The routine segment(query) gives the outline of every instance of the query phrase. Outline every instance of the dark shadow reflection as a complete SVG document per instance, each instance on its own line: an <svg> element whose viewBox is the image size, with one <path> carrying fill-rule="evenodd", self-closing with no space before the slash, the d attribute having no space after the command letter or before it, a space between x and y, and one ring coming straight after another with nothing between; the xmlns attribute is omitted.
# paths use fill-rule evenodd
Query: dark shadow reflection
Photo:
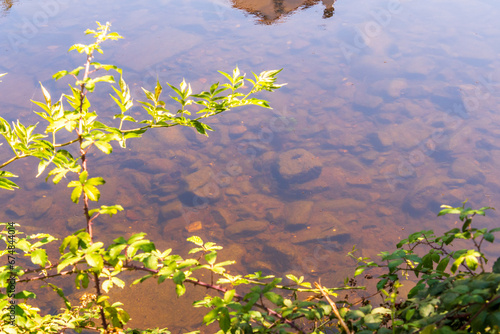
<svg viewBox="0 0 500 334"><path fill-rule="evenodd" d="M1 0L0 3L0 16L4 16L8 14L8 11L12 8L14 4L18 2L18 0Z"/></svg>
<svg viewBox="0 0 500 334"><path fill-rule="evenodd" d="M323 19L326 19L332 17L335 11L334 6L335 0L231 0L233 7L247 12L258 17L258 23L269 25L277 22L281 18L291 14L296 11L306 9L317 5L321 2L324 6Z"/></svg>

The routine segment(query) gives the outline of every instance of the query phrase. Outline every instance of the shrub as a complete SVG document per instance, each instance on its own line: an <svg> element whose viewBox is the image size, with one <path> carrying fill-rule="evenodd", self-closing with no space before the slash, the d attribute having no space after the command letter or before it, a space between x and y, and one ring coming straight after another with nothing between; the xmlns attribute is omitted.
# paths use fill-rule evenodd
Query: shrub
<svg viewBox="0 0 500 334"><path fill-rule="evenodd" d="M206 296L193 305L208 309L203 319L204 324L218 323L221 333L282 332L398 332L498 332L500 319L499 304L500 260L495 261L492 273L486 270L487 260L482 252L483 241L493 242L496 230L478 229L472 226L472 216L483 215L488 208L477 210L447 207L440 214L459 214L463 223L462 230L454 229L436 237L431 230L414 233L398 244L395 252L381 252L383 264L349 253L358 263L355 276L370 268L383 268L389 272L378 277L377 292L386 296L386 304L373 309L371 298L362 299L362 304L345 300L332 301L337 291L365 289L348 283L339 288L327 288L318 283L305 282L303 276L286 275L287 285L283 279L258 273L230 275L225 268L235 261L218 261L218 253L223 247L195 236L187 240L195 245L189 253L195 257L184 258L168 249L160 250L141 232L126 238L118 236L107 246L93 233L92 224L96 217L107 214L111 216L124 209L119 205L91 207L91 202L99 202L99 187L106 183L102 177L90 175L88 168L88 153L94 147L106 154L113 153L112 141L125 148L127 139L138 138L150 129L187 126L206 136L211 129L203 120L240 106L251 105L270 108L267 101L255 98L254 94L264 90L271 92L283 86L275 83L280 70L265 71L248 80L236 67L231 74L220 72L229 82L212 84L208 90L194 95L191 86L183 81L178 87L168 84L179 107L174 111L167 110L161 96L163 89L159 81L151 92L143 88L147 101L140 103L148 116L138 121L129 112L134 103L120 67L93 62L95 51L102 53L101 45L104 41L121 39L120 35L110 31L110 24L98 24L97 29L85 31L96 39L90 45L76 44L70 48L86 55L86 64L70 71L60 71L53 76L57 80L70 75L77 82L55 102L46 88L41 86L45 102L32 101L42 110L35 113L47 123L44 134L36 132L37 125L23 125L19 120L11 125L0 116L0 131L14 155L0 167L4 168L14 161L29 157L39 158L38 176L50 169L47 176L56 184L66 178L73 179L66 185L72 189L71 201L83 204L86 226L60 240L46 233L26 235L15 222L2 223L1 233L5 246L0 255L6 265L0 267L0 327L3 333L60 333L70 329L77 331L89 330L104 333L166 333L167 329L127 329L129 316L119 301L114 301L107 295L112 287L126 288L121 274L130 271L137 275L134 285L150 279L173 282L178 296L182 296L189 285L208 288ZM101 82L117 85L112 96L119 112L114 117L116 124L105 124L99 121L97 112L92 111L89 96ZM44 314L27 300L37 298L29 288L40 279L64 300L65 308L56 314ZM61 288L51 282L54 277L72 278L77 289L84 291L78 304L72 304ZM404 302L397 302L396 298L402 277L408 277L412 273L419 280ZM2 170L0 174L0 187L9 190L17 189L14 173ZM473 249L449 250L455 239L466 239L473 243ZM57 242L61 257L49 260L47 246ZM32 264L28 269L19 265L18 254L30 257ZM56 137L62 129L74 136L69 141L59 142ZM430 247L422 257L418 255L416 249L422 246ZM118 80L111 74L93 76L103 71L119 74ZM250 83L250 90L243 94L244 82ZM210 277L210 282L201 281L201 276Z"/></svg>

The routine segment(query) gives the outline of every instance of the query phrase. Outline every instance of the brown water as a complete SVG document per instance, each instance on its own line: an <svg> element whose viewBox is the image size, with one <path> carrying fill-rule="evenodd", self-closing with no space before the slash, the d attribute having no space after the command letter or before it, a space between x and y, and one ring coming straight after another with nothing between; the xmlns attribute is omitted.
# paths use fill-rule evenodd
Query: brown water
<svg viewBox="0 0 500 334"><path fill-rule="evenodd" d="M126 40L105 44L103 63L115 63L124 69L135 98L142 100L140 85L151 89L157 79L178 84L184 77L197 89L206 89L209 83L221 79L216 70L230 71L237 65L245 72L284 68L279 80L289 84L276 93L262 96L272 101L273 111L251 108L236 110L209 122L216 131L207 139L186 128L148 133L142 141L132 141L126 150L116 149L111 158L95 152L89 161L91 173L104 176L107 182L102 192L102 204L122 204L127 211L112 219L101 219L96 223L97 234L107 240L141 231L147 232L160 248L173 248L184 255L190 247L184 240L192 234L225 246L225 258L237 260L232 272L259 270L274 274L303 273L310 279L336 284L352 273L352 264L345 256L355 243L363 255L374 256L379 250L387 250L408 233L423 229L442 231L455 225L453 217L436 219L440 204L458 205L467 198L472 206L499 206L500 167L500 28L497 22L500 6L496 1L437 1L318 1L154 1L137 3L130 1L49 1L3 2L0 23L0 73L9 72L0 85L2 116L13 120L19 118L34 122L30 98L42 99L38 84L39 80L56 96L66 89L65 83L55 83L49 79L55 71L77 67L84 59L66 51L71 44L85 41L82 32L96 21L109 21ZM4 220L15 220L31 232L49 229L59 237L81 227L80 208L72 204L64 184L56 186L31 178L36 174L31 161L19 161L15 168L21 169L23 190L0 194ZM172 326L176 331L197 329L202 318L191 312L190 301L205 292L197 291L171 306L172 288L153 283L134 288L133 295L116 292L117 299L129 301L134 326ZM302 179L284 180L285 165L293 169L303 160L314 161L316 168ZM93 95L93 104L105 119L110 120L114 107L105 91ZM489 227L499 226L494 212L481 220ZM62 306L46 296L48 311ZM496 243L488 253L498 255L500 249ZM2 145L1 158L9 156Z"/></svg>

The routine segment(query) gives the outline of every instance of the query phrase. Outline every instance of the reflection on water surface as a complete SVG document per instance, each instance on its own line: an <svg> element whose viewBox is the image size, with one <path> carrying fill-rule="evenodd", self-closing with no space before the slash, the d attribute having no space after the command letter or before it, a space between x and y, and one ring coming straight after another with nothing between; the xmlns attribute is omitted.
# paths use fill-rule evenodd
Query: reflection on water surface
<svg viewBox="0 0 500 334"><path fill-rule="evenodd" d="M323 18L330 18L334 13L334 6L335 0L258 0L231 0L235 8L241 9L255 16L259 17L259 23L266 24L272 24L276 22L281 18L294 12L301 9L306 9L319 4L321 2L324 7Z"/></svg>
<svg viewBox="0 0 500 334"><path fill-rule="evenodd" d="M7 14L8 12L14 4L15 2L16 4L17 0L2 0L0 4L0 12L2 16Z"/></svg>
<svg viewBox="0 0 500 334"><path fill-rule="evenodd" d="M210 121L216 131L207 139L183 128L148 134L142 141L132 141L127 151L117 148L110 158L95 151L89 159L92 173L103 175L107 182L102 194L103 205L122 204L126 213L97 221L96 232L107 240L145 230L159 247L187 252L186 238L193 234L225 246L224 259L235 259L234 272L262 269L270 274L305 273L309 281L321 278L324 283L340 283L350 272L351 263L345 256L355 243L363 256L372 256L414 231L422 229L446 230L454 225L453 219L435 218L440 204L458 205L468 197L472 206L500 206L500 117L498 112L500 103L500 27L495 23L500 11L497 1L478 1L473 8L467 1L444 1L437 3L402 1L397 11L382 1L337 2L336 20L322 20L326 2L161 1L141 3L140 9L134 1L109 2L95 1L63 3L48 15L44 26L33 20L49 0L14 6L0 23L0 73L9 72L0 85L0 103L9 120L33 118L29 98L43 99L38 86L39 80L57 96L66 85L48 80L55 71L77 67L83 60L65 51L72 43L85 41L81 32L98 20L112 20L114 29L127 37L124 41L105 45L102 63L116 63L123 68L136 100L143 100L141 85L151 90L158 76L161 82L179 83L184 76L198 90L219 79L216 70L230 71L236 64L244 71L284 68L279 81L289 84L274 95L262 95L270 100L274 110L242 109ZM37 169L19 161L24 190L0 194L6 219L17 221L33 233L49 227L59 237L81 227L80 208L71 204L65 185L55 186L33 178ZM153 284L135 288L133 297L116 290L117 298L129 302L134 325L155 327L167 323L180 327L189 322L193 331L200 320L188 305L171 305L172 291ZM90 96L102 116L110 119L115 112L106 92ZM273 25L257 25L231 5L257 15ZM48 309L61 307L57 298L48 299ZM38 28L24 35L23 28L29 21ZM491 212L484 222L492 227L497 224ZM151 307L149 301L158 298L160 303ZM20 36L12 46L9 36ZM4 144L0 153L1 158L7 155ZM294 12L282 21L279 16ZM496 243L492 252L500 251Z"/></svg>

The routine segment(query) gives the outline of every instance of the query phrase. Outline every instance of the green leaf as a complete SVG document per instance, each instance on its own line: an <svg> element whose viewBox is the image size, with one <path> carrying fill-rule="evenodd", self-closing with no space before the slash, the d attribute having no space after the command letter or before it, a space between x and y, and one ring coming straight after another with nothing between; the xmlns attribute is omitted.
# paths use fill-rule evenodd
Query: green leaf
<svg viewBox="0 0 500 334"><path fill-rule="evenodd" d="M128 244L131 244L139 240L143 240L146 235L146 233L140 232L142 233L137 233L131 236L127 241Z"/></svg>
<svg viewBox="0 0 500 334"><path fill-rule="evenodd" d="M39 83L41 87L42 92L47 105L51 105L51 97L49 93L42 84L40 81Z"/></svg>
<svg viewBox="0 0 500 334"><path fill-rule="evenodd" d="M87 181L85 184L95 186L105 184L105 180L101 177L96 177L88 180Z"/></svg>
<svg viewBox="0 0 500 334"><path fill-rule="evenodd" d="M108 154L112 153L112 146L107 142L101 141L97 141L93 143L97 148L103 152L103 153Z"/></svg>
<svg viewBox="0 0 500 334"><path fill-rule="evenodd" d="M470 256L466 256L465 259L467 265L470 269L474 271L476 270L478 265L478 261L477 257L473 255L468 255Z"/></svg>
<svg viewBox="0 0 500 334"><path fill-rule="evenodd" d="M110 259L115 259L122 251L122 250L126 248L128 246L125 244L118 244L120 245L116 245L110 246L109 251L109 256L112 258Z"/></svg>
<svg viewBox="0 0 500 334"><path fill-rule="evenodd" d="M76 186L74 190L73 190L71 195L71 199L74 203L78 203L82 192L83 188L80 184L79 186ZM68 187L70 186L68 183Z"/></svg>
<svg viewBox="0 0 500 334"><path fill-rule="evenodd" d="M78 289L82 287L86 289L87 288L89 283L89 279L88 274L84 272L81 272L77 274L75 278L75 285L77 288Z"/></svg>
<svg viewBox="0 0 500 334"><path fill-rule="evenodd" d="M448 214L460 214L462 212L461 209L455 208L448 208L441 210L438 214L438 216L442 216Z"/></svg>
<svg viewBox="0 0 500 334"><path fill-rule="evenodd" d="M348 311L345 317L346 320L355 320L365 316L365 315L362 311L358 310L351 310L349 311Z"/></svg>
<svg viewBox="0 0 500 334"><path fill-rule="evenodd" d="M231 289L233 290L229 290L225 292L224 296L224 300L226 303L230 303L232 300L236 292L235 289Z"/></svg>
<svg viewBox="0 0 500 334"><path fill-rule="evenodd" d="M156 256L152 255L150 256L148 256L143 263L144 263L145 267L147 268L156 270L158 267L158 259Z"/></svg>
<svg viewBox="0 0 500 334"><path fill-rule="evenodd" d="M493 265L493 273L500 274L500 257L498 258L497 259Z"/></svg>
<svg viewBox="0 0 500 334"><path fill-rule="evenodd" d="M35 264L37 264L41 266L41 267L45 267L45 265L47 261L47 257L46 250L44 249L35 249L31 254L31 261Z"/></svg>
<svg viewBox="0 0 500 334"><path fill-rule="evenodd" d="M35 293L28 291L24 290L20 292L15 294L14 297L16 299L21 299L36 298L36 294L33 294Z"/></svg>
<svg viewBox="0 0 500 334"><path fill-rule="evenodd" d="M86 181L88 177L88 171L87 170L83 171L79 176L79 179L80 183L84 184Z"/></svg>
<svg viewBox="0 0 500 334"><path fill-rule="evenodd" d="M446 268L447 267L450 260L449 257L444 257L437 266L436 269L436 271L439 271L444 272Z"/></svg>
<svg viewBox="0 0 500 334"><path fill-rule="evenodd" d="M494 242L495 238L493 234L491 233L485 233L484 235L484 239L489 242L492 243Z"/></svg>
<svg viewBox="0 0 500 334"><path fill-rule="evenodd" d="M219 314L219 325L221 329L224 333L228 332L231 326L231 321L228 309L226 307L222 307Z"/></svg>
<svg viewBox="0 0 500 334"><path fill-rule="evenodd" d="M356 268L354 275L355 276L357 276L363 273L366 269L366 267L360 267Z"/></svg>
<svg viewBox="0 0 500 334"><path fill-rule="evenodd" d="M391 261L388 263L388 267L391 272L395 270L398 266L404 262L403 260L399 259L400 260L395 260Z"/></svg>
<svg viewBox="0 0 500 334"><path fill-rule="evenodd" d="M110 290L113 284L113 282L111 280L107 280L102 283L102 289L107 293L109 293Z"/></svg>
<svg viewBox="0 0 500 334"><path fill-rule="evenodd" d="M377 290L382 290L385 286L387 284L388 280L389 279L385 278L383 279L378 282L377 283L376 288L377 286Z"/></svg>
<svg viewBox="0 0 500 334"><path fill-rule="evenodd" d="M195 244L200 247L203 246L203 241L200 237L196 236L192 236L188 238L187 237L187 241L191 242Z"/></svg>
<svg viewBox="0 0 500 334"><path fill-rule="evenodd" d="M183 295L186 291L186 289L184 285L182 284L177 284L176 287L176 293L178 297L179 295L179 297Z"/></svg>
<svg viewBox="0 0 500 334"><path fill-rule="evenodd" d="M113 76L111 75L106 75L104 76L103 76L92 79L92 82L97 83L95 82L100 82L115 83L115 80Z"/></svg>
<svg viewBox="0 0 500 334"><path fill-rule="evenodd" d="M264 295L267 299L273 303L278 306L282 306L284 298L281 296L271 291L264 293Z"/></svg>
<svg viewBox="0 0 500 334"><path fill-rule="evenodd" d="M405 317L406 321L410 321L414 314L416 310L417 309L411 309L407 311Z"/></svg>
<svg viewBox="0 0 500 334"><path fill-rule="evenodd" d="M98 212L101 214L109 214L110 217L117 213L118 211L122 211L124 210L122 206L121 205L117 205L109 206L102 205L99 209L94 209L89 211L90 216L96 212Z"/></svg>
<svg viewBox="0 0 500 334"><path fill-rule="evenodd" d="M9 190L19 189L20 188L17 184L10 180L2 177L0 177L0 188L1 188Z"/></svg>
<svg viewBox="0 0 500 334"><path fill-rule="evenodd" d="M215 263L217 256L217 252L215 251L213 251L205 255L205 260L211 265L213 265Z"/></svg>
<svg viewBox="0 0 500 334"><path fill-rule="evenodd" d="M419 314L424 318L430 316L431 314L434 310L434 305L430 304L424 304L420 306L419 310Z"/></svg>
<svg viewBox="0 0 500 334"><path fill-rule="evenodd" d="M111 279L113 283L114 284L121 288L124 288L125 286L125 282L120 279L116 277L112 277Z"/></svg>
<svg viewBox="0 0 500 334"><path fill-rule="evenodd" d="M83 188L84 193L86 194L91 201L98 201L100 197L100 192L95 186L89 185L85 185Z"/></svg>
<svg viewBox="0 0 500 334"><path fill-rule="evenodd" d="M178 285L183 283L186 277L185 276L184 272L180 271L178 271L174 273L173 278L174 283Z"/></svg>
<svg viewBox="0 0 500 334"><path fill-rule="evenodd" d="M421 332L421 334L429 334L433 333L435 328L436 328L436 325L434 324L433 324L426 326Z"/></svg>
<svg viewBox="0 0 500 334"><path fill-rule="evenodd" d="M97 254L94 254L90 253L92 254L87 254L85 255L85 259L89 266L98 270L98 271L102 270L103 266L103 260L101 256Z"/></svg>

